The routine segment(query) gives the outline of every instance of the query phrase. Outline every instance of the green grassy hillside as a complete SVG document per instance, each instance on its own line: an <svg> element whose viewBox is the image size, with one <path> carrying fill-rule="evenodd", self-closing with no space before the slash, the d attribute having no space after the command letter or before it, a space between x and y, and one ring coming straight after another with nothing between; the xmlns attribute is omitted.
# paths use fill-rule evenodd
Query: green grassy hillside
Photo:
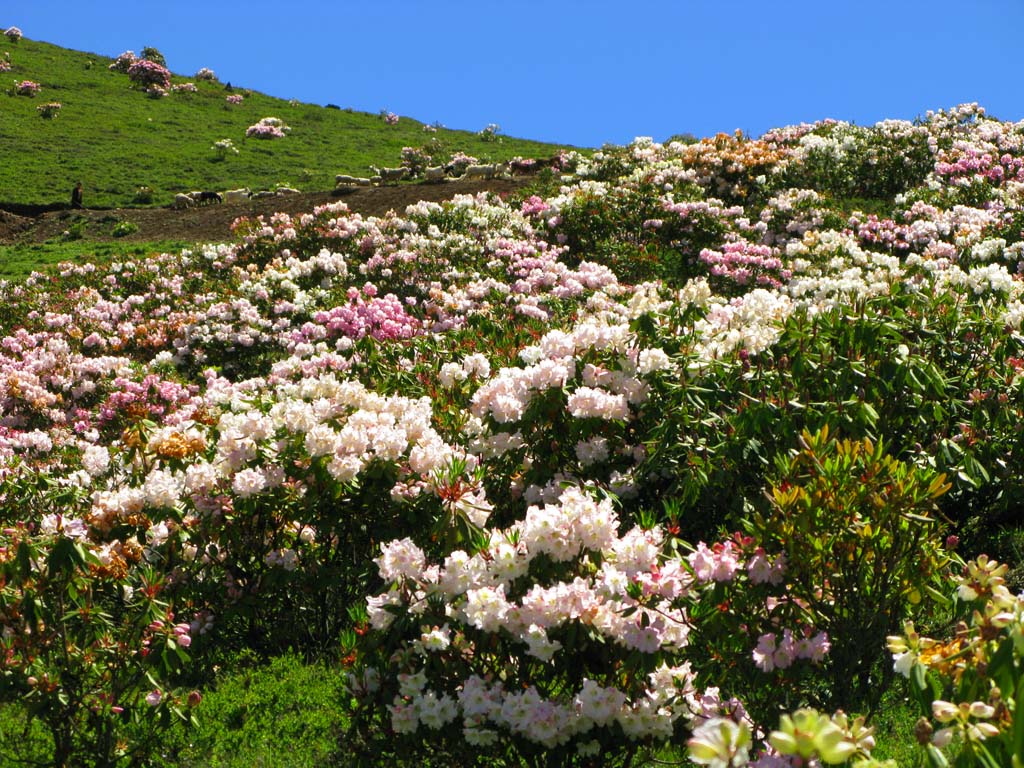
<svg viewBox="0 0 1024 768"><path fill-rule="evenodd" d="M504 137L489 142L471 132L440 129L435 133L425 131L421 122L403 116L396 125L387 125L378 115L286 101L248 90L235 82L233 93L245 95L241 105L227 105L225 84L175 76L173 83L195 82L198 93L175 93L155 100L132 86L127 76L107 69L112 59L26 39L14 44L0 36L0 58L9 53L10 71L0 73L0 144L4 149L0 172L0 203L46 204L66 202L76 181L84 182L86 205L92 207L132 205L137 188L144 185L154 190L153 204L167 204L176 192L197 189L219 190L247 186L256 191L282 184L305 190L330 189L336 173L369 176L368 165L398 166L402 147L434 143L434 159L445 159L449 153L460 150L485 160L503 160L517 155L546 157L558 148L554 145ZM245 139L246 128L268 115L282 119L292 130L287 137L269 140ZM212 145L227 137L240 151L220 161ZM40 83L41 91L34 97L16 95L15 84L24 80ZM53 119L43 119L36 107L55 100L63 106Z"/></svg>

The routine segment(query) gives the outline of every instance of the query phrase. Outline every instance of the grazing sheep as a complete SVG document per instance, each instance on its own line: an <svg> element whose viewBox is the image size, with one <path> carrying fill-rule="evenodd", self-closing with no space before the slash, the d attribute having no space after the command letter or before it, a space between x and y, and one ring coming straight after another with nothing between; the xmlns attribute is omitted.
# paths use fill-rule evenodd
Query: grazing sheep
<svg viewBox="0 0 1024 768"><path fill-rule="evenodd" d="M183 193L176 193L172 205L173 209L182 210L193 207L196 203L190 195Z"/></svg>
<svg viewBox="0 0 1024 768"><path fill-rule="evenodd" d="M261 190L263 191L258 191L252 194L252 199L261 199L276 196L274 191L266 190Z"/></svg>
<svg viewBox="0 0 1024 768"><path fill-rule="evenodd" d="M298 194L301 192L297 189L288 187L278 187L276 191L277 196L283 195Z"/></svg>
<svg viewBox="0 0 1024 768"><path fill-rule="evenodd" d="M371 185L374 186L380 185L382 182L382 178L379 174L371 177L370 178Z"/></svg>
<svg viewBox="0 0 1024 768"><path fill-rule="evenodd" d="M355 186L363 186L365 187L372 186L373 182L372 178L360 177L356 177L355 182Z"/></svg>
<svg viewBox="0 0 1024 768"><path fill-rule="evenodd" d="M197 193L198 192L189 193L189 196L193 198L197 205L204 205L223 202L223 198L219 193L212 191L202 191Z"/></svg>
<svg viewBox="0 0 1024 768"><path fill-rule="evenodd" d="M397 183L409 176L409 168L402 167L398 168L378 168L375 166L369 166L372 171L381 178L381 183L384 184L391 182Z"/></svg>
<svg viewBox="0 0 1024 768"><path fill-rule="evenodd" d="M494 163L485 165L468 165L460 179L467 180L479 178L482 179L491 179L504 173L506 166L502 163Z"/></svg>
<svg viewBox="0 0 1024 768"><path fill-rule="evenodd" d="M447 175L447 172L444 166L437 166L435 167L428 167L424 169L424 179L426 182L433 183L441 182L445 180Z"/></svg>
<svg viewBox="0 0 1024 768"><path fill-rule="evenodd" d="M345 185L345 186L357 184L357 177L343 174L339 174L335 176L336 186L340 186Z"/></svg>
<svg viewBox="0 0 1024 768"><path fill-rule="evenodd" d="M223 198L225 203L231 203L246 202L252 194L248 188L240 188L242 189L229 190L225 192Z"/></svg>
<svg viewBox="0 0 1024 768"><path fill-rule="evenodd" d="M542 166L542 162L532 158L516 158L508 162L508 169L511 176L518 174L531 174L539 171Z"/></svg>

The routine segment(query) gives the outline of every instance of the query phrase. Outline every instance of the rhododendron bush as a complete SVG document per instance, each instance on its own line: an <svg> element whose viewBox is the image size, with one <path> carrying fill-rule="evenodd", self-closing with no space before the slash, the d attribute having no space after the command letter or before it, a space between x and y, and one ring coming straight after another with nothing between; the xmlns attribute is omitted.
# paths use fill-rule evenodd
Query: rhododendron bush
<svg viewBox="0 0 1024 768"><path fill-rule="evenodd" d="M899 671L936 699L929 759L974 759L985 739L1011 738L1017 688L1000 669L1011 651L974 666L970 690L932 650L969 647L1012 625L1010 593L985 591L1001 573L965 582L957 549L977 556L989 527L1012 521L1022 494L1024 130L970 106L865 128L829 121L777 129L758 139L724 135L689 144L649 141L563 158L562 177L539 182L518 197L464 196L367 218L336 202L303 214L238 219L233 241L107 265L73 263L3 288L0 309L0 492L4 493L0 595L5 697L45 724L65 765L89 754L129 764L155 750L154 729L202 717L201 692L227 654L246 649L263 659L294 649L316 658L341 657L351 726L339 745L351 763L414 762L427 753L456 765L631 765L664 749L704 765L884 764L874 758L870 714ZM925 642L906 622L937 627L954 601L989 601L958 634ZM843 196L874 197L867 212Z"/></svg>

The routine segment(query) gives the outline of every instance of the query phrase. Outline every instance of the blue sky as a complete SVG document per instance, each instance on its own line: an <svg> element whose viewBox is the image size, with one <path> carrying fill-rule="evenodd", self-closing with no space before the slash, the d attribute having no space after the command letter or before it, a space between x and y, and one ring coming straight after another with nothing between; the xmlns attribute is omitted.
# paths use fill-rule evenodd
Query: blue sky
<svg viewBox="0 0 1024 768"><path fill-rule="evenodd" d="M585 146L629 142L634 136L707 135L739 129L756 136L773 127L831 117L867 125L886 118L911 119L928 111L975 100L1001 120L1024 120L1024 56L1018 40L1024 21L1022 0L774 0L547 1L347 0L223 0L155 2L148 0L16 0L0 4L0 26L18 25L27 37L110 56L151 45L163 51L173 72L190 75L203 66L212 68L221 80L276 96L373 112L386 109L430 123L475 131L495 122L504 134Z"/></svg>

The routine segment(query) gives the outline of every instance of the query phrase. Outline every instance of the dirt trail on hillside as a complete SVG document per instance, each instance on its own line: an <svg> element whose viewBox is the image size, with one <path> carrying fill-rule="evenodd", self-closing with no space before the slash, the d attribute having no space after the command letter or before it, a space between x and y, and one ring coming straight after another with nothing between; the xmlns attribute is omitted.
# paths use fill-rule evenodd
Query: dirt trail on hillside
<svg viewBox="0 0 1024 768"><path fill-rule="evenodd" d="M422 200L439 202L460 194L474 194L487 190L503 196L530 182L529 176L508 179L452 181L439 184L409 184L375 187L359 187L333 192L312 192L293 194L232 204L215 204L183 210L168 208L129 208L94 210L90 209L51 211L34 216L20 216L0 209L0 245L39 243L58 238L74 225L81 229L81 242L117 241L121 242L175 240L190 242L223 242L232 240L231 223L241 216L269 215L278 212L297 214L310 212L317 206L341 200L352 210L366 216L383 216L389 209L401 214L407 206ZM118 222L130 222L138 227L137 231L116 239L110 232Z"/></svg>

